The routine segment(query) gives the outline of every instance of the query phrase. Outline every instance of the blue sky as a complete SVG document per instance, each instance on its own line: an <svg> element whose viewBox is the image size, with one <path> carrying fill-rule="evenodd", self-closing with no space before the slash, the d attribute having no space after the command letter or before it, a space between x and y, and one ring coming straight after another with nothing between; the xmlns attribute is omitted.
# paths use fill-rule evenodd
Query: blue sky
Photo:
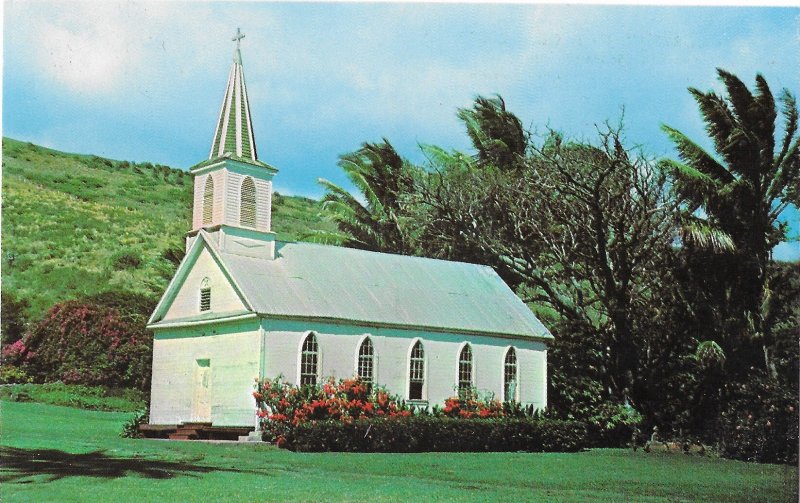
<svg viewBox="0 0 800 503"><path fill-rule="evenodd" d="M499 93L524 123L539 131L551 126L573 137L593 138L595 123L618 119L624 106L628 140L655 155L675 156L673 148L658 127L665 122L698 139L704 138L703 125L686 87L721 90L713 69L722 66L752 85L756 72L764 74L776 95L782 87L800 94L800 12L799 8L606 6L601 5L316 3L48 2L11 0L4 3L3 135L63 150L186 168L206 158L230 65L236 26L245 33L242 52L260 158L281 170L274 182L279 192L320 197L319 177L346 183L336 163L339 155L357 149L361 143L387 137L404 156L420 162L419 142L469 150L468 138L456 117L456 108L469 106L476 95ZM775 257L800 259L800 242L780 244ZM785 216L796 223L797 211Z"/></svg>

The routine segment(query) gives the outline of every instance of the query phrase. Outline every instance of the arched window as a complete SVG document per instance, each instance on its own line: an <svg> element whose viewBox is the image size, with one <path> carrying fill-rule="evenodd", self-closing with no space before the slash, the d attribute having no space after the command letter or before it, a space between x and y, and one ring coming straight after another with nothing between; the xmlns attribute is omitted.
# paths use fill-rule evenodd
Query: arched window
<svg viewBox="0 0 800 503"><path fill-rule="evenodd" d="M514 347L510 347L505 356L504 364L503 397L504 401L517 401L517 384L518 380L516 352Z"/></svg>
<svg viewBox="0 0 800 503"><path fill-rule="evenodd" d="M214 182L212 176L208 174L205 184L203 198L203 225L211 224L213 217L214 191Z"/></svg>
<svg viewBox="0 0 800 503"><path fill-rule="evenodd" d="M300 385L313 385L317 383L319 354L318 349L318 344L314 333L310 333L303 342L301 353L300 368Z"/></svg>
<svg viewBox="0 0 800 503"><path fill-rule="evenodd" d="M465 344L462 349L459 356L458 371L458 394L460 398L465 399L471 398L473 385L472 379L473 375L473 358L470 344Z"/></svg>
<svg viewBox="0 0 800 503"><path fill-rule="evenodd" d="M421 341L417 341L412 348L410 356L409 375L409 400L422 400L424 380L424 350Z"/></svg>
<svg viewBox="0 0 800 503"><path fill-rule="evenodd" d="M255 184L252 178L248 176L243 181L241 185L240 196L240 226L247 227L256 228L256 189Z"/></svg>
<svg viewBox="0 0 800 503"><path fill-rule="evenodd" d="M199 307L199 311L209 311L211 307L211 291L209 278L205 277L201 282L200 288Z"/></svg>
<svg viewBox="0 0 800 503"><path fill-rule="evenodd" d="M374 349L369 337L366 337L359 348L357 374L361 381L366 384L368 389L371 390L374 380Z"/></svg>

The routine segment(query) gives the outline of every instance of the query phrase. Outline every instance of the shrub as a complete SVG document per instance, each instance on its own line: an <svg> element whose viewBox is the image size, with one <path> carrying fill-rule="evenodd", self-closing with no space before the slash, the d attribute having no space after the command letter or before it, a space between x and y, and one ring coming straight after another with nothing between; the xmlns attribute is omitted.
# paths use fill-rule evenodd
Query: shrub
<svg viewBox="0 0 800 503"><path fill-rule="evenodd" d="M492 400L448 398L443 408L416 410L398 398L379 388L372 390L358 379L328 380L321 385L296 387L278 378L256 382L255 396L264 439L286 448L307 451L413 452L422 451L546 451L577 450L585 446L586 426L582 423L543 418L531 408L514 403L502 403Z"/></svg>
<svg viewBox="0 0 800 503"><path fill-rule="evenodd" d="M58 382L45 384L22 384L0 387L0 398L15 401L28 401L93 410L109 411L132 412L139 410L146 406L145 394L141 391L132 389L116 388L111 388L104 386L94 386L72 385Z"/></svg>
<svg viewBox="0 0 800 503"><path fill-rule="evenodd" d="M0 336L3 345L11 344L21 339L24 333L27 320L25 313L30 307L29 302L25 299L20 299L12 292L3 290L0 296L2 304L0 308ZM14 261L9 259L9 267Z"/></svg>
<svg viewBox="0 0 800 503"><path fill-rule="evenodd" d="M184 248L178 244L171 245L162 252L161 257L169 262L175 266L178 266L182 260L185 254Z"/></svg>
<svg viewBox="0 0 800 503"><path fill-rule="evenodd" d="M75 300L57 304L48 311L40 322L34 325L21 342L22 347L16 360L36 382L61 381L65 383L90 385L103 384L115 387L136 387L145 390L149 385L152 348L152 335L147 332L143 322L137 324L134 318L111 307L88 301Z"/></svg>
<svg viewBox="0 0 800 503"><path fill-rule="evenodd" d="M143 435L139 429L139 425L149 423L149 409L141 409L134 414L123 426L123 430L119 435L124 438L142 438Z"/></svg>
<svg viewBox="0 0 800 503"><path fill-rule="evenodd" d="M257 382L253 395L256 400L261 425L265 440L274 441L280 446L287 432L292 428L304 422L330 419L345 422L372 417L384 417L409 416L413 411L401 401L381 389L369 390L368 386L357 379L349 379L338 381L331 379L321 385L306 386L298 387L286 382L280 376L274 379Z"/></svg>
<svg viewBox="0 0 800 503"><path fill-rule="evenodd" d="M132 250L121 250L111 255L110 260L111 267L115 270L137 269L142 263L141 255L139 252Z"/></svg>
<svg viewBox="0 0 800 503"><path fill-rule="evenodd" d="M754 375L746 384L735 385L726 409L722 412L720 420L720 452L725 457L742 460L766 463L781 463L798 464L798 397L779 383L759 375Z"/></svg>
<svg viewBox="0 0 800 503"><path fill-rule="evenodd" d="M287 433L283 446L293 450L308 452L334 451L347 452L487 452L491 451L572 452L586 448L586 426L582 423L548 419L512 418L470 419L417 415L390 419L376 418L359 420L349 423L334 420L312 421L299 424Z"/></svg>
<svg viewBox="0 0 800 503"><path fill-rule="evenodd" d="M0 368L0 384L22 384L31 382L31 379L25 371L15 366L4 363Z"/></svg>

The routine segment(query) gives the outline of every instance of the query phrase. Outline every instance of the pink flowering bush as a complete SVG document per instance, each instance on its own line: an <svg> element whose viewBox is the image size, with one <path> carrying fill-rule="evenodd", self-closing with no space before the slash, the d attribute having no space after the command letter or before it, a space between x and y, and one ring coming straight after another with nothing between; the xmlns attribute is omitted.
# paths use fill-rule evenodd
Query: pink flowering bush
<svg viewBox="0 0 800 503"><path fill-rule="evenodd" d="M4 364L17 365L37 382L61 381L72 384L96 385L101 384L114 387L133 387L144 389L149 385L152 349L152 337L146 330L143 324L134 323L115 308L92 302L75 300L56 304L46 313L41 321L32 326L22 339L3 348L2 352Z"/></svg>

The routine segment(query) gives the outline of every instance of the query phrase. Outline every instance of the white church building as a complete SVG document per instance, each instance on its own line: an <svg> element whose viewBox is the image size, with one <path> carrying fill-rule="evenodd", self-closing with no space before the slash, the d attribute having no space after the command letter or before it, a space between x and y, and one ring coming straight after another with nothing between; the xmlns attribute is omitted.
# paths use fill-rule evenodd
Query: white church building
<svg viewBox="0 0 800 503"><path fill-rule="evenodd" d="M544 409L546 403L548 330L492 269L486 266L307 243L279 241L271 230L272 179L279 171L258 159L239 46L239 36L208 159L193 167L194 193L192 228L186 239L187 253L147 324L154 333L150 424L166 426L200 422L222 427L253 427L257 424L253 396L254 380L280 376L294 384L316 383L328 377L343 378L357 376L419 406L438 404L468 388L501 400L512 400Z"/></svg>

